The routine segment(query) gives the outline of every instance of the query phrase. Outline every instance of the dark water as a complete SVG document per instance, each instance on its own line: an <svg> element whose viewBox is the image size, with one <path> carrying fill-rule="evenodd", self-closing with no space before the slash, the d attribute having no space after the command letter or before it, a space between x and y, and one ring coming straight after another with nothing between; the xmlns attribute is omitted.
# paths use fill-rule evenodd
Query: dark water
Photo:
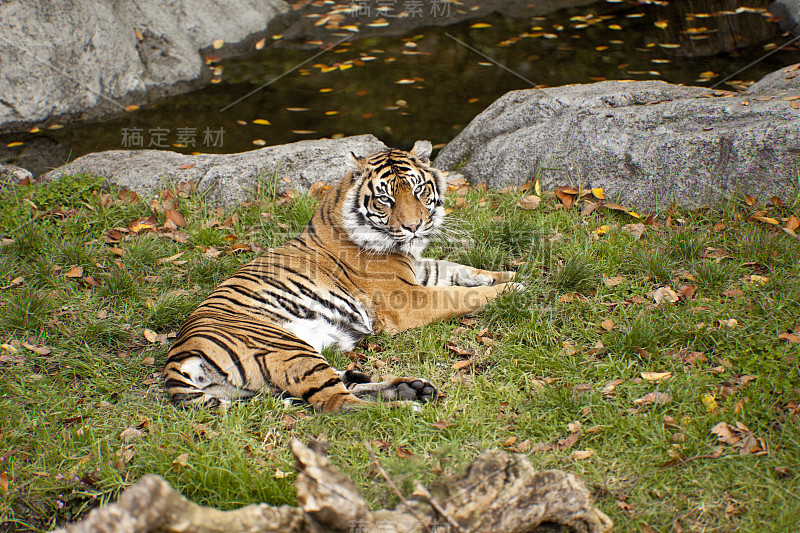
<svg viewBox="0 0 800 533"><path fill-rule="evenodd" d="M127 148L159 148L185 152L230 153L305 139L371 133L391 146L408 147L417 139L425 138L440 146L452 139L470 120L508 90L607 80L656 80L709 87L789 40L763 10L768 1L699 0L599 2L583 7L556 11L546 16L519 18L491 15L443 27L418 28L403 36L353 37L232 106L239 99L320 52L319 46L309 49L292 48L308 43L281 41L282 49L271 45L247 57L210 64L215 82L196 92L173 97L102 123L75 125L37 133L4 136L1 144L23 141L0 156L37 172L88 152ZM797 47L791 46L770 56L717 88L738 90L767 73L800 60ZM377 12L361 18L362 26L381 24ZM334 36L349 34L341 29Z"/></svg>

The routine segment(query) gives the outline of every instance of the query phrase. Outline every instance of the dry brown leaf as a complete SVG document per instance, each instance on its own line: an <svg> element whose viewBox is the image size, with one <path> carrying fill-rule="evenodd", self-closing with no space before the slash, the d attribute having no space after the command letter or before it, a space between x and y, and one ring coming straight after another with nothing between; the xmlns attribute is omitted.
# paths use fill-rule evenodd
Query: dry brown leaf
<svg viewBox="0 0 800 533"><path fill-rule="evenodd" d="M574 460L583 460L594 455L596 451L590 450L577 450L570 453L570 458Z"/></svg>
<svg viewBox="0 0 800 533"><path fill-rule="evenodd" d="M31 351L38 354L44 356L52 354L52 348L48 346L42 345L32 345L25 342L21 342L22 346Z"/></svg>
<svg viewBox="0 0 800 533"><path fill-rule="evenodd" d="M634 405L643 405L654 404L663 405L671 401L672 397L669 393L659 392L661 391L656 391L647 394L640 398L633 400Z"/></svg>
<svg viewBox="0 0 800 533"><path fill-rule="evenodd" d="M800 343L800 335L793 334L789 333L782 333L778 335L779 340L780 339L786 340L794 344Z"/></svg>
<svg viewBox="0 0 800 533"><path fill-rule="evenodd" d="M79 278L83 276L84 272L84 268L81 266L76 266L67 271L64 275L67 277L72 278Z"/></svg>
<svg viewBox="0 0 800 533"><path fill-rule="evenodd" d="M794 215L792 215L788 217L786 224L785 229L793 231L797 230L800 226L800 220Z"/></svg>
<svg viewBox="0 0 800 533"><path fill-rule="evenodd" d="M189 457L189 453L182 453L177 456L172 462L172 467L173 471L177 472L188 465Z"/></svg>
<svg viewBox="0 0 800 533"><path fill-rule="evenodd" d="M665 286L658 289L654 292L653 297L656 304L660 304L663 302L674 303L679 301L679 297L669 286Z"/></svg>
<svg viewBox="0 0 800 533"><path fill-rule="evenodd" d="M606 319L601 322L601 327L607 331L611 331L614 327L615 323L612 319Z"/></svg>
<svg viewBox="0 0 800 533"><path fill-rule="evenodd" d="M561 187L555 190L555 194L564 205L568 208L572 206L574 200L572 195L566 192Z"/></svg>
<svg viewBox="0 0 800 533"><path fill-rule="evenodd" d="M440 430L442 430L448 427L454 426L455 424L447 420L439 420L433 424L433 426Z"/></svg>
<svg viewBox="0 0 800 533"><path fill-rule="evenodd" d="M182 256L185 252L181 252L169 257L161 258L157 259L156 262L157 264L174 263L178 264L179 263L175 261ZM186 262L181 262L184 263Z"/></svg>
<svg viewBox="0 0 800 533"><path fill-rule="evenodd" d="M540 206L541 201L541 197L534 195L527 195L520 199L520 201L516 204L517 206L527 210L531 210L535 209Z"/></svg>
<svg viewBox="0 0 800 533"><path fill-rule="evenodd" d="M719 232L727 228L726 224L720 222L714 225L713 229L715 232Z"/></svg>
<svg viewBox="0 0 800 533"><path fill-rule="evenodd" d="M456 362L453 366L453 369L458 370L460 370L466 368L470 366L474 363L474 359L469 359L467 360L460 361Z"/></svg>
<svg viewBox="0 0 800 533"><path fill-rule="evenodd" d="M145 338L148 342L153 343L155 342L157 338L157 334L153 331L149 329L144 329L143 334Z"/></svg>
<svg viewBox="0 0 800 533"><path fill-rule="evenodd" d="M120 439L126 442L131 442L139 439L144 436L144 432L135 428L131 427L126 429L120 433Z"/></svg>
<svg viewBox="0 0 800 533"><path fill-rule="evenodd" d="M613 287L618 285L625 281L625 277L621 275L611 277L607 277L604 273L602 277L604 283L606 287Z"/></svg>

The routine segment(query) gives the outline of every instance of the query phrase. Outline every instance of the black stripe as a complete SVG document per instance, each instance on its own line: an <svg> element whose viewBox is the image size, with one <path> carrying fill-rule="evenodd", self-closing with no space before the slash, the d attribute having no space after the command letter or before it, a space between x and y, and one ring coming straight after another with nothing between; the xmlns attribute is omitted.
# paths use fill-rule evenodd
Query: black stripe
<svg viewBox="0 0 800 533"><path fill-rule="evenodd" d="M314 387L309 389L301 395L302 399L309 403L309 399L316 394L322 391L327 388L333 387L337 384L342 383L341 379L338 376L329 380L319 387Z"/></svg>

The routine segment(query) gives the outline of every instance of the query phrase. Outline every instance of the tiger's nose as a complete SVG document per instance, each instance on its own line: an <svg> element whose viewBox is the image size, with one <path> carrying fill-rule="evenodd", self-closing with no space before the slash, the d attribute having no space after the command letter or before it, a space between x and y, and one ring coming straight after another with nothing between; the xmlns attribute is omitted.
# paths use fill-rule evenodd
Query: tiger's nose
<svg viewBox="0 0 800 533"><path fill-rule="evenodd" d="M413 233L421 226L422 222L421 220L414 223L406 224L402 224L402 227L412 233Z"/></svg>

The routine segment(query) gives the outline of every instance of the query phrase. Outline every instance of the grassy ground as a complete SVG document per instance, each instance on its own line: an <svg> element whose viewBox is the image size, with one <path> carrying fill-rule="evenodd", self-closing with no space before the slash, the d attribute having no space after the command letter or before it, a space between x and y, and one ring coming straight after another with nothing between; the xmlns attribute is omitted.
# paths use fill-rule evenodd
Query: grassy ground
<svg viewBox="0 0 800 533"><path fill-rule="evenodd" d="M191 500L228 509L254 502L292 503L294 474L286 443L290 436L327 438L334 464L354 479L374 506L394 505L396 498L371 466L364 442L370 440L386 470L404 490L459 470L485 448L502 447L528 454L536 468L561 468L581 476L620 531L791 531L800 517L800 368L800 241L773 223L791 227L799 206L766 206L737 200L710 210L661 212L652 219L578 201L569 209L553 196L531 211L516 205L525 192L490 193L465 186L448 196L454 222L473 239L432 244L429 254L491 269L513 266L528 289L524 294L506 295L475 317L433 325L393 337L367 337L354 354L327 354L339 368L352 364L375 375L422 375L439 385L445 397L419 414L377 406L360 412L326 416L270 398L239 404L225 412L175 408L166 400L161 373L170 337L188 314L216 284L257 253L301 231L316 203L303 195L282 203L262 191L251 204L229 212L215 211L187 187L166 191L153 203L124 195L97 192L98 180L85 177L49 185L0 189L0 374L0 531L50 528L110 500L145 473L160 473Z"/></svg>

